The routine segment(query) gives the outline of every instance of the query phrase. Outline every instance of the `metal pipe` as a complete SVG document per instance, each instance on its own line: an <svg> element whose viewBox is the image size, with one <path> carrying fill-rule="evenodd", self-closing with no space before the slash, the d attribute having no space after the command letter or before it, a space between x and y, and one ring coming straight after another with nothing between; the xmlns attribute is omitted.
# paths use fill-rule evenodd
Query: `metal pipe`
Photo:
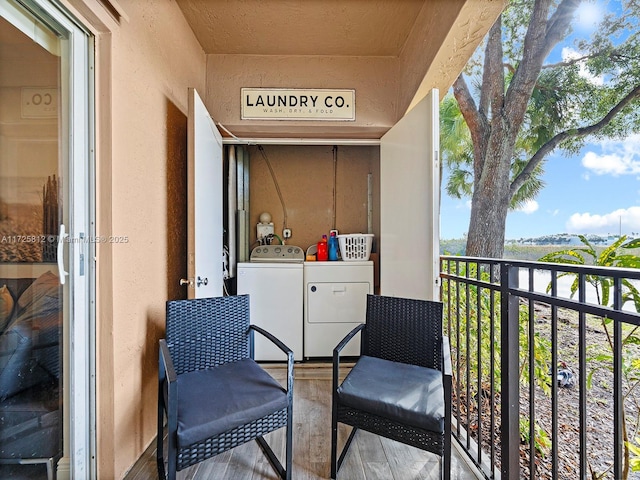
<svg viewBox="0 0 640 480"><path fill-rule="evenodd" d="M236 163L235 146L229 146L228 153L229 158L228 185L228 241L229 263L229 277L231 278L235 277L236 271L236 214L237 204Z"/></svg>
<svg viewBox="0 0 640 480"><path fill-rule="evenodd" d="M367 182L367 234L373 234L373 173L368 173Z"/></svg>
<svg viewBox="0 0 640 480"><path fill-rule="evenodd" d="M337 197L337 152L338 148L335 144L333 147L333 197L332 220L332 229L335 230L336 228L336 219Z"/></svg>
<svg viewBox="0 0 640 480"><path fill-rule="evenodd" d="M248 176L249 160L247 148L243 146L236 147L237 181L237 214L238 218L237 225L237 258L238 262L245 262L249 261L249 214L248 193L249 185Z"/></svg>

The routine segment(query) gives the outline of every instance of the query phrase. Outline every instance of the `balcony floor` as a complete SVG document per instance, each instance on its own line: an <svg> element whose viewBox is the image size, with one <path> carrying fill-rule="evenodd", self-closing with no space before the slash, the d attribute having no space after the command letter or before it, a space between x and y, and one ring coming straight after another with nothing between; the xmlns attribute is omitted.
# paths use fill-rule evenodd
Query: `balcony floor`
<svg viewBox="0 0 640 480"><path fill-rule="evenodd" d="M297 480L329 479L330 469L331 387L331 368L329 364L305 363L295 365L294 402L293 465L293 478ZM395 479L439 479L439 460L437 456L360 430L357 435L339 472L339 478L352 480L363 479ZM215 478L236 479L275 479L276 475L255 442L250 442L178 473L178 480L202 480ZM124 480L146 480L157 477L154 442L127 474ZM452 451L452 480L462 480L479 478L457 451L454 440ZM280 458L284 458L284 428L268 435L266 439ZM268 365L267 368L274 377L283 382L287 379L285 367ZM339 441L344 442L350 428L340 424Z"/></svg>

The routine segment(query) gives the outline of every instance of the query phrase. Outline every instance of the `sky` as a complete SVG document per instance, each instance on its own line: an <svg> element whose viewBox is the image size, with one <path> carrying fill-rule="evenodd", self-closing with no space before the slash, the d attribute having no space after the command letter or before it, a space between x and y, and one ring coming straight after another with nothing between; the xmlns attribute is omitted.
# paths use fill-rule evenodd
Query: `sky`
<svg viewBox="0 0 640 480"><path fill-rule="evenodd" d="M631 237L640 237L640 132L620 141L588 141L578 154L569 156L560 150L556 150L547 157L543 179L545 186L536 199L520 210L510 212L507 219L505 239L529 238L562 233L612 235L625 234ZM441 200L441 239L462 238L468 229L470 212L470 199L457 199L449 197L443 189ZM593 28L605 9L615 8L618 3L599 0L595 2L585 2L580 8L580 22L574 29L576 35L585 35ZM559 45L552 55L556 58L567 57L575 54L571 40L563 45Z"/></svg>

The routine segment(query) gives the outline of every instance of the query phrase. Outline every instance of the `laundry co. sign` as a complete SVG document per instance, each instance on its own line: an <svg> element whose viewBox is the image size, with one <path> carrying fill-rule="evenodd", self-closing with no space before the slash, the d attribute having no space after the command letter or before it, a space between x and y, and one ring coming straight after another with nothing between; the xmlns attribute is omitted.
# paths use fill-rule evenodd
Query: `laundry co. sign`
<svg viewBox="0 0 640 480"><path fill-rule="evenodd" d="M241 88L241 119L246 120L252 119L263 120L320 120L355 121L355 90L308 89Z"/></svg>

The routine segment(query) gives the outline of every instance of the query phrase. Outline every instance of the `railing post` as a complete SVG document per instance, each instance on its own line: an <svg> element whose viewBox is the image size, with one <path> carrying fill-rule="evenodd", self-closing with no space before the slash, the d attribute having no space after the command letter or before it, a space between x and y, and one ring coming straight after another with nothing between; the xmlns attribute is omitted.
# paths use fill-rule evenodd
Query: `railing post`
<svg viewBox="0 0 640 480"><path fill-rule="evenodd" d="M501 479L515 480L519 479L519 446L520 442L519 433L519 306L518 297L509 295L509 288L518 288L518 268L506 263L501 263L501 315L500 319L501 327L501 449Z"/></svg>

